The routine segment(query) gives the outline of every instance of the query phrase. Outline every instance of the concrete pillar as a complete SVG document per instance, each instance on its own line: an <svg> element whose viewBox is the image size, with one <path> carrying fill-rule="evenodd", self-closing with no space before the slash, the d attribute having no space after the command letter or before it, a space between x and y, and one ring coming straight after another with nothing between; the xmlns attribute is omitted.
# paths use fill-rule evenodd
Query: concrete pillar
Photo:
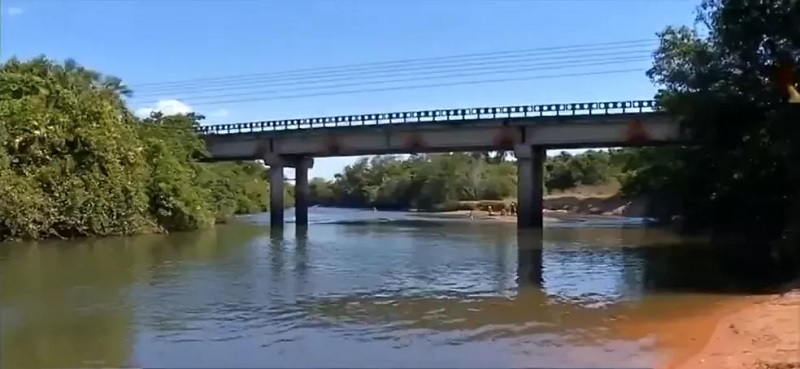
<svg viewBox="0 0 800 369"><path fill-rule="evenodd" d="M284 172L283 174L284 165L278 160L274 160L268 164L269 168L270 196L270 227L275 228L282 228L284 224Z"/></svg>
<svg viewBox="0 0 800 369"><path fill-rule="evenodd" d="M298 160L295 166L295 222L297 227L303 227L308 225L308 211L310 199L310 190L308 178L309 169L313 167L313 158L303 158Z"/></svg>
<svg viewBox="0 0 800 369"><path fill-rule="evenodd" d="M543 276L543 234L541 229L518 229L517 234L518 259L517 274L517 285L531 285L539 287L543 286L544 281Z"/></svg>
<svg viewBox="0 0 800 369"><path fill-rule="evenodd" d="M526 145L518 145L515 149L515 155L517 160L518 174L518 196L517 225L520 229L524 228L543 229L543 217L542 213L543 207L544 185L544 163L546 156L546 150L542 147Z"/></svg>

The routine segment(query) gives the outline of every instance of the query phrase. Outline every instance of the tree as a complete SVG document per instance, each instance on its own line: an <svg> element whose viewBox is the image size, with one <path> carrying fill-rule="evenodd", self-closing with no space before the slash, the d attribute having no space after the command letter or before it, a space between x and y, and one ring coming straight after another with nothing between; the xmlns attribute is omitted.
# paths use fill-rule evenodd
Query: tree
<svg viewBox="0 0 800 369"><path fill-rule="evenodd" d="M330 182L316 178L311 184L312 197L316 203L329 206L368 207L395 209L451 210L463 206L459 202L481 200L507 200L515 197L517 189L517 172L516 163L498 159L485 153L448 153L444 154L414 155L404 160L396 156L388 155L362 159L346 167ZM614 158L632 154L627 150L619 150L613 154L605 151L591 151L578 155L564 154L548 159L546 164L548 185L562 189L568 189L580 184L600 184L614 179L610 173L617 173L622 170L611 165L622 167L624 162Z"/></svg>
<svg viewBox="0 0 800 369"><path fill-rule="evenodd" d="M118 91L111 89L99 73L78 67L70 62L61 65L41 57L28 62L11 59L0 67L0 184L4 194L0 199L0 238L19 237L28 238L126 234L156 225L147 217L148 199L145 185L149 176L143 143L137 138L135 117L125 109Z"/></svg>
<svg viewBox="0 0 800 369"><path fill-rule="evenodd" d="M4 189L0 201L0 240L122 235L146 232L197 229L226 219L234 214L267 210L269 197L266 170L256 163L201 164L196 160L206 155L204 142L193 130L203 117L195 114L167 116L157 113L145 119L136 118L126 107L123 97L131 93L119 78L107 76L81 66L71 60L61 63L40 57L26 62L11 59L0 66L0 188ZM288 185L286 195L292 194L292 187Z"/></svg>
<svg viewBox="0 0 800 369"><path fill-rule="evenodd" d="M648 76L662 87L657 96L665 110L680 119L691 132L699 145L679 150L663 150L662 155L675 157L674 161L652 162L636 174L641 177L660 178L649 185L672 189L682 200L680 210L695 228L708 229L747 250L747 257L767 260L772 255L797 255L799 240L786 230L800 226L790 222L789 213L800 206L797 190L800 186L797 161L800 126L797 112L788 111L785 93L770 82L776 68L774 50L790 57L795 64L800 56L800 9L797 1L707 0L702 2L697 20L700 29L669 27L659 34L660 44ZM787 256L782 260L795 260L793 256Z"/></svg>

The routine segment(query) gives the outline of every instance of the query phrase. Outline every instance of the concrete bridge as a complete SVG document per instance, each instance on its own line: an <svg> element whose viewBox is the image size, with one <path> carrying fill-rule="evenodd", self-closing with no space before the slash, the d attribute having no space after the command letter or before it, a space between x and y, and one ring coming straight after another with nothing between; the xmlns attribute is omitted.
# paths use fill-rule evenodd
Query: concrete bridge
<svg viewBox="0 0 800 369"><path fill-rule="evenodd" d="M547 149L641 146L673 144L687 138L678 121L662 113L654 100L625 101L432 110L268 121L202 126L196 129L204 137L213 161L250 160L262 159L269 166L271 193L271 225L279 228L284 222L283 184L283 167L295 167L296 203L296 222L300 225L307 224L309 199L308 170L313 167L313 158L318 157L412 153L513 150L518 164L518 228L542 228L543 166Z"/></svg>

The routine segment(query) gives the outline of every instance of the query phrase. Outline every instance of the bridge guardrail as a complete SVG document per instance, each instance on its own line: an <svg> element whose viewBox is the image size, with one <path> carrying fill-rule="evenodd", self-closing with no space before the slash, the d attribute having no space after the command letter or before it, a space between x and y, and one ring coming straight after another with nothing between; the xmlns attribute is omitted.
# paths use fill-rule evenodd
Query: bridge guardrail
<svg viewBox="0 0 800 369"><path fill-rule="evenodd" d="M656 100L631 100L621 101L557 104L531 105L458 109L443 109L387 113L348 115L324 117L250 122L201 126L195 129L200 135L218 135L242 133L310 129L404 123L413 124L431 122L465 121L480 119L514 118L556 116L603 115L608 115L630 113L645 113L658 111L659 107Z"/></svg>

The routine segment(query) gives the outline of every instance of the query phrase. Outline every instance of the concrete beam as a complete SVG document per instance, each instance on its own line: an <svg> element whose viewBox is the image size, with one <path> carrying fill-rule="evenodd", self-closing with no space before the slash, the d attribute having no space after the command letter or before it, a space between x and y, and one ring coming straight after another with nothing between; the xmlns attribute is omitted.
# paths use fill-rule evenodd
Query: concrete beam
<svg viewBox="0 0 800 369"><path fill-rule="evenodd" d="M552 149L567 148L658 145L669 143L678 143L685 140L678 121L664 114L648 113L600 116L566 117L550 117L515 119L508 121L501 119L453 123L403 124L380 126L307 129L203 136L215 160L240 160L244 158L261 158L263 152L268 149L271 155L286 158L294 156L319 157L421 152L472 151L497 150L498 138L508 133L508 127L524 127L524 137L516 133L515 141ZM638 122L646 133L646 139L631 141L630 129L633 122ZM294 167L294 161L286 160L282 163L286 167Z"/></svg>
<svg viewBox="0 0 800 369"><path fill-rule="evenodd" d="M290 155L270 154L266 154L262 159L267 166L272 166L273 164L285 168L295 168L302 167L308 169L313 168L314 164L314 159L311 157L300 155Z"/></svg>

